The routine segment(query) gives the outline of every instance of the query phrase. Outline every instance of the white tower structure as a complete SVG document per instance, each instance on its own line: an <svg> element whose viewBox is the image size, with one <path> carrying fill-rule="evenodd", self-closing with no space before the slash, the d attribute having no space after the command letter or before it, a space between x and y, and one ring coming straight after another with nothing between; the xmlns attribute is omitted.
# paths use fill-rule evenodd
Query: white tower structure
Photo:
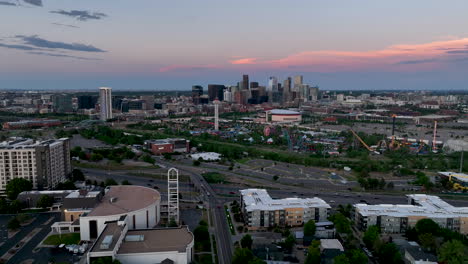
<svg viewBox="0 0 468 264"><path fill-rule="evenodd" d="M109 87L99 87L100 93L99 101L100 105L100 120L106 121L107 120L112 118L112 89Z"/></svg>
<svg viewBox="0 0 468 264"><path fill-rule="evenodd" d="M219 129L219 107L220 101L218 100L214 100L213 103L214 103L215 117L215 131L218 131Z"/></svg>
<svg viewBox="0 0 468 264"><path fill-rule="evenodd" d="M177 169L175 168L170 168L168 171L168 220L169 222L173 220L178 224L179 224L179 184L178 179L179 173Z"/></svg>

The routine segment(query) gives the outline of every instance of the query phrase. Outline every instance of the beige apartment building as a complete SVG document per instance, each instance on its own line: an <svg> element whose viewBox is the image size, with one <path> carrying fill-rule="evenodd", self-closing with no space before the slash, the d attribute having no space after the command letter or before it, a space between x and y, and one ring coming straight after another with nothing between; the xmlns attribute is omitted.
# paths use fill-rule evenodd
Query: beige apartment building
<svg viewBox="0 0 468 264"><path fill-rule="evenodd" d="M17 139L0 143L0 192L4 192L7 184L11 180L17 178L23 178L31 181L35 190L52 189L56 187L59 182L64 182L71 173L70 150L69 139L65 138L36 142L31 139L17 138Z"/></svg>
<svg viewBox="0 0 468 264"><path fill-rule="evenodd" d="M414 227L419 220L428 218L437 223L440 227L449 229L464 234L468 234L468 207L455 207L442 200L437 196L421 194L407 195L408 199L408 204L400 204L396 205L388 204L371 205L365 204L354 204L354 219L358 228L365 231L369 226L375 225L380 227L382 232L387 233L403 233L409 228Z"/></svg>
<svg viewBox="0 0 468 264"><path fill-rule="evenodd" d="M317 222L323 221L327 221L329 213L331 207L323 200L319 198L296 198L272 199L265 189L246 189L241 191L241 206L247 226L251 230L264 229L269 227L278 226L300 226L309 220L313 220Z"/></svg>

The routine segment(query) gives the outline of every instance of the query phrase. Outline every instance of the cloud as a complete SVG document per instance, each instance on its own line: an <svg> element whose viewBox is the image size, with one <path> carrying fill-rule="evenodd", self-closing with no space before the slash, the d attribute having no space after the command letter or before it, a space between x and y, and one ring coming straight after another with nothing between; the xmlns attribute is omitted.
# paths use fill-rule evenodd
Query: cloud
<svg viewBox="0 0 468 264"><path fill-rule="evenodd" d="M26 3L28 3L28 4L42 7L43 6L42 1L43 0L22 0Z"/></svg>
<svg viewBox="0 0 468 264"><path fill-rule="evenodd" d="M28 51L33 50L40 50L37 48L24 45L10 44L8 44L0 43L0 47L2 47L10 49L24 50Z"/></svg>
<svg viewBox="0 0 468 264"><path fill-rule="evenodd" d="M229 62L232 64L236 65L247 64L255 64L255 63L257 60L257 58L243 58L239 59L231 60Z"/></svg>
<svg viewBox="0 0 468 264"><path fill-rule="evenodd" d="M170 66L166 66L159 69L159 72L164 72L181 71L200 70L204 70L217 68L217 66L215 65L168 65Z"/></svg>
<svg viewBox="0 0 468 264"><path fill-rule="evenodd" d="M75 56L71 55L61 54L52 53L44 52L36 52L32 51L34 52L27 52L28 54L39 55L55 57L59 57L70 58L84 60L100 60L102 59L95 58L91 58Z"/></svg>
<svg viewBox="0 0 468 264"><path fill-rule="evenodd" d="M401 61L396 64L417 64L430 63L435 62L438 60L431 58L433 59L429 59L413 60Z"/></svg>
<svg viewBox="0 0 468 264"><path fill-rule="evenodd" d="M72 10L68 11L62 10L57 10L55 11L50 11L50 13L60 14L63 15L75 18L78 20L82 21L86 21L91 19L95 19L98 20L108 16L107 15L103 13L98 12L94 12L83 10Z"/></svg>
<svg viewBox="0 0 468 264"><path fill-rule="evenodd" d="M17 35L16 38L20 39L26 44L32 46L41 48L56 49L60 49L77 51L90 52L107 52L103 50L90 45L83 44L79 43L67 43L61 42L51 41L41 38L36 35L30 36Z"/></svg>
<svg viewBox="0 0 468 264"><path fill-rule="evenodd" d="M10 2L6 1L0 1L0 5L9 6L17 6L17 4L15 3Z"/></svg>
<svg viewBox="0 0 468 264"><path fill-rule="evenodd" d="M67 24L55 23L51 23L51 24L59 26L67 27L72 28L80 28L80 27L72 25Z"/></svg>

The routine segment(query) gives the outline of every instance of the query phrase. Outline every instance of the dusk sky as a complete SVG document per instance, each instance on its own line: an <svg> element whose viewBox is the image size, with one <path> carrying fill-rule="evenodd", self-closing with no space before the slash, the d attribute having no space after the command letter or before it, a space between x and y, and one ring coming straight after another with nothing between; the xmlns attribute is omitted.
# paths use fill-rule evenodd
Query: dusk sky
<svg viewBox="0 0 468 264"><path fill-rule="evenodd" d="M266 84L268 76L276 76L281 80L288 76L303 75L306 83L320 86L322 90L347 89L405 89L468 90L468 0L399 0L387 1L365 0L289 0L239 0L233 1L211 0L170 1L146 0L0 0L0 89L79 89L94 90L101 85L123 90L188 90L194 84L216 83L234 85L242 78L241 74L249 74L251 80Z"/></svg>

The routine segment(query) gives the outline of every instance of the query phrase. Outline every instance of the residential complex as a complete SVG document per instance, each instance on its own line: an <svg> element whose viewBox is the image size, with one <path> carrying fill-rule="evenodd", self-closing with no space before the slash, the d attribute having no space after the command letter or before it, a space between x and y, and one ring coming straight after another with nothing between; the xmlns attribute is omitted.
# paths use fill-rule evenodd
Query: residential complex
<svg viewBox="0 0 468 264"><path fill-rule="evenodd" d="M276 226L300 226L309 220L313 220L317 222L326 221L329 215L330 205L320 198L298 198L272 199L265 189L246 189L244 190L240 190L241 196L241 207L244 214L245 221L251 230L266 228Z"/></svg>
<svg viewBox="0 0 468 264"><path fill-rule="evenodd" d="M38 190L47 189L52 189L56 187L59 182L64 182L71 173L70 153L69 138L63 138L55 140L35 141L31 139L17 138L16 140L0 142L0 191L5 191L6 186L9 181L16 178L23 178L32 182L33 188Z"/></svg>
<svg viewBox="0 0 468 264"><path fill-rule="evenodd" d="M436 196L420 194L407 195L408 199L408 204L400 204L396 205L388 204L371 205L362 203L354 205L354 219L358 228L364 230L373 225L379 226L384 233L403 233L409 228L414 227L419 220L427 218L431 219L442 227L464 234L468 234L468 207L455 207L442 200Z"/></svg>

